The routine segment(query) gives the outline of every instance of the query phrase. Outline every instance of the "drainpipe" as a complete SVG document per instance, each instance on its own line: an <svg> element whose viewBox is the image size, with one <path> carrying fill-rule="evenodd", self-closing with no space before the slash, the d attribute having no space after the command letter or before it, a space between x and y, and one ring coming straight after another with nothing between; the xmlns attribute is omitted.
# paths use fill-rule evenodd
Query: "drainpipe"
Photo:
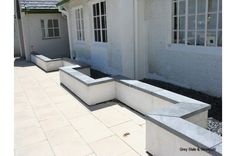
<svg viewBox="0 0 236 156"><path fill-rule="evenodd" d="M70 23L69 16L69 12L65 10L62 10L62 7L58 7L58 11L65 15L67 18L67 26L68 30L69 44L70 58L74 59L73 58L74 56L72 52L72 43L70 42L72 42L71 38Z"/></svg>
<svg viewBox="0 0 236 156"><path fill-rule="evenodd" d="M137 77L136 72L137 69L136 68L137 58L136 60L137 55L136 57L137 53L136 55L138 48L138 16L137 18L138 10L138 4L137 0L133 0L133 14L134 18L133 22L133 26L134 40L133 38L134 44L133 42L134 46L133 58L134 60L134 79L138 78Z"/></svg>

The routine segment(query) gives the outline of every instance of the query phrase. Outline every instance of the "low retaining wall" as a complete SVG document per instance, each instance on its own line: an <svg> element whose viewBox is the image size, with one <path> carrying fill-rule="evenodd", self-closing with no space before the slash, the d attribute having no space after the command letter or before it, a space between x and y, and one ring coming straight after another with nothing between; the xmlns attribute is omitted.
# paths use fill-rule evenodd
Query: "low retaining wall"
<svg viewBox="0 0 236 156"><path fill-rule="evenodd" d="M51 59L43 55L42 55L35 53L31 53L31 62L32 62L40 68L42 69L46 72L50 72L59 70L60 67L71 66L75 65L79 65L85 67L89 67L88 65L80 63L74 60L72 60L68 58L61 58Z"/></svg>
<svg viewBox="0 0 236 156"><path fill-rule="evenodd" d="M207 126L208 110L210 109L210 105L157 87L138 81L114 77L114 78L107 77L96 79L91 78L89 72L82 68L77 66L60 67L60 82L70 90L87 104L92 105L111 100L116 99L120 101L143 114L147 116L147 124L146 150L150 153L154 155L166 156L167 155L211 155L221 155L221 137L207 130L206 131ZM198 149L198 147L203 151L191 151L183 152L185 149L190 150Z"/></svg>

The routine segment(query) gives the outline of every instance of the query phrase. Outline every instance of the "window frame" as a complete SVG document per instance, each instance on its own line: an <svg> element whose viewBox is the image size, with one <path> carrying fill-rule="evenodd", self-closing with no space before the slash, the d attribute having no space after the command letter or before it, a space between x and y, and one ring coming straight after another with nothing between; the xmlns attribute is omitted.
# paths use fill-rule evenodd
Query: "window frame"
<svg viewBox="0 0 236 156"><path fill-rule="evenodd" d="M107 16L108 12L107 5L107 1L105 0L95 0L90 3L91 13L92 31L92 39L93 43L98 44L99 44L103 45L108 43L109 42L108 37L108 27ZM99 15L94 16L93 7L95 4L99 4ZM96 18L99 17L100 23L99 21L100 27L100 28L95 29L94 20L94 18ZM100 30L100 33L101 41L96 41L95 36L95 30ZM101 2L105 2L105 9L106 13L102 15L101 14ZM106 23L106 28L102 28L102 20L101 20L104 15L106 20L106 21L105 25ZM106 39L105 37L106 41L104 43L103 38L102 31L105 30L106 32Z"/></svg>
<svg viewBox="0 0 236 156"><path fill-rule="evenodd" d="M72 10L74 10L73 13L74 11L75 26L76 36L75 38L77 42L84 42L86 41L85 32L85 27L84 18L85 20L84 15L84 9L83 5L81 5L76 7ZM81 16L81 10L80 12L80 25L81 23L80 29L82 25L82 30L79 30L78 31L78 27L77 23L78 25L77 21L78 23L77 19L78 21L77 15L78 17L77 12L78 14L78 8L79 10L82 9L82 15L84 16ZM80 32L82 31L82 39L79 39L78 36L78 32L80 31ZM82 24L81 22L82 20L83 22Z"/></svg>
<svg viewBox="0 0 236 156"><path fill-rule="evenodd" d="M177 44L181 47L187 46L196 47L209 47L222 48L222 36L221 38L221 42L217 41L219 40L218 36L221 32L221 37L222 35L222 28L223 27L219 28L219 19L220 15L222 16L222 8L221 10L219 9L221 0L217 0L217 6L215 11L210 11L208 7L209 7L208 4L209 0L206 0L205 8L205 12L199 13L198 12L198 0L195 0L195 6L194 10L196 10L192 13L189 13L189 3L188 5L189 0L176 0L172 0L171 3L171 34L170 41L171 43L175 48ZM179 8L179 3L180 1L184 1L185 3L185 14L182 16L185 16L184 35L184 43L179 43L179 31L180 33L179 24L179 16L180 18L179 12L180 6ZM204 33L204 44L202 45L197 45L197 32L200 32L197 27L198 22L197 21L198 15L204 15L205 20L203 33ZM215 28L213 29L208 29L208 17L209 15L213 15L215 14L216 15ZM210 32L214 32L215 34L215 45L213 46L208 45L208 33ZM189 17L193 15L195 23L194 27L193 31L187 27L189 27ZM194 35L194 44L188 44L189 40L188 35L191 31ZM176 32L176 44L175 41L174 32ZM175 2L176 4L176 15L174 14L175 12ZM176 30L174 26L177 25ZM175 23L175 16L176 18L176 24ZM167 46L170 47L170 45ZM222 7L222 2L221 5ZM222 17L221 19L222 22ZM220 45L218 44L221 43Z"/></svg>
<svg viewBox="0 0 236 156"><path fill-rule="evenodd" d="M41 36L43 40L50 39L54 39L61 38L60 22L61 21L57 18L48 18L46 19L40 19L40 20ZM48 28L48 24L49 20L52 20L52 24L52 28ZM49 34L48 30L51 29L53 30L53 36L49 36ZM54 23L53 21L56 20L57 20L58 24L58 27L54 27ZM59 29L58 30L59 35L57 36L55 36L55 29ZM44 27L42 27L41 22L42 20L44 23ZM43 36L43 32L45 35L46 36Z"/></svg>

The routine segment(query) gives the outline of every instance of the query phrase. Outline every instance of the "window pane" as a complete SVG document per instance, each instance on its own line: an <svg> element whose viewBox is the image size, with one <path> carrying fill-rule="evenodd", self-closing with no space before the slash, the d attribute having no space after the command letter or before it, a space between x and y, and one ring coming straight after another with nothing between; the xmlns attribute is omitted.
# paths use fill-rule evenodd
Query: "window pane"
<svg viewBox="0 0 236 156"><path fill-rule="evenodd" d="M179 28L180 30L184 30L185 28L185 17L180 17L179 20Z"/></svg>
<svg viewBox="0 0 236 156"><path fill-rule="evenodd" d="M53 21L53 26L56 27L60 27L58 25L58 21L59 20L55 19Z"/></svg>
<svg viewBox="0 0 236 156"><path fill-rule="evenodd" d="M219 0L219 10L222 11L222 0Z"/></svg>
<svg viewBox="0 0 236 156"><path fill-rule="evenodd" d="M48 29L48 37L53 37L53 29Z"/></svg>
<svg viewBox="0 0 236 156"><path fill-rule="evenodd" d="M197 8L198 8L197 11L199 13L205 13L206 5L206 0L197 0L197 5L198 3Z"/></svg>
<svg viewBox="0 0 236 156"><path fill-rule="evenodd" d="M99 3L97 3L96 6L96 15L100 15L100 11L99 13L100 8L99 7Z"/></svg>
<svg viewBox="0 0 236 156"><path fill-rule="evenodd" d="M196 4L196 0L189 0L188 3L188 13L191 14L195 14Z"/></svg>
<svg viewBox="0 0 236 156"><path fill-rule="evenodd" d="M218 0L208 0L208 12L213 12L217 11L217 4Z"/></svg>
<svg viewBox="0 0 236 156"><path fill-rule="evenodd" d="M218 34L218 44L216 45L221 46L222 46L222 31L219 31Z"/></svg>
<svg viewBox="0 0 236 156"><path fill-rule="evenodd" d="M46 37L45 30L46 29L42 29L42 37L45 38Z"/></svg>
<svg viewBox="0 0 236 156"><path fill-rule="evenodd" d="M44 20L39 21L41 22L41 28L44 28Z"/></svg>
<svg viewBox="0 0 236 156"><path fill-rule="evenodd" d="M222 29L222 13L219 13L219 17L218 26L219 29Z"/></svg>
<svg viewBox="0 0 236 156"><path fill-rule="evenodd" d="M98 40L96 41L101 42L101 30L97 30L98 34Z"/></svg>
<svg viewBox="0 0 236 156"><path fill-rule="evenodd" d="M184 44L185 42L185 32L184 31L180 31L179 34L179 43L180 43Z"/></svg>
<svg viewBox="0 0 236 156"><path fill-rule="evenodd" d="M176 30L177 30L177 17L172 18L174 19L173 22L173 29Z"/></svg>
<svg viewBox="0 0 236 156"><path fill-rule="evenodd" d="M172 38L172 43L177 43L177 32L175 31L171 34L173 35Z"/></svg>
<svg viewBox="0 0 236 156"><path fill-rule="evenodd" d="M177 2L173 3L173 15L175 15L176 17L177 13L177 3L175 3Z"/></svg>
<svg viewBox="0 0 236 156"><path fill-rule="evenodd" d="M187 44L190 45L195 45L195 31L188 31L188 37Z"/></svg>
<svg viewBox="0 0 236 156"><path fill-rule="evenodd" d="M83 8L80 9L81 18L83 18Z"/></svg>
<svg viewBox="0 0 236 156"><path fill-rule="evenodd" d="M93 7L93 16L96 16L96 4L94 4Z"/></svg>
<svg viewBox="0 0 236 156"><path fill-rule="evenodd" d="M208 31L207 34L207 46L216 46L216 31Z"/></svg>
<svg viewBox="0 0 236 156"><path fill-rule="evenodd" d="M106 42L106 30L102 30L102 41L105 42Z"/></svg>
<svg viewBox="0 0 236 156"><path fill-rule="evenodd" d="M106 28L106 16L102 16L102 28Z"/></svg>
<svg viewBox="0 0 236 156"><path fill-rule="evenodd" d="M101 2L101 15L107 14L106 13L105 10L106 12L105 7L105 2Z"/></svg>
<svg viewBox="0 0 236 156"><path fill-rule="evenodd" d="M188 19L188 29L191 30L195 30L195 16L189 16Z"/></svg>
<svg viewBox="0 0 236 156"><path fill-rule="evenodd" d="M197 32L197 36L196 45L199 45L204 46L205 38L205 34L202 30L202 32Z"/></svg>
<svg viewBox="0 0 236 156"><path fill-rule="evenodd" d="M100 26L100 17L97 17L97 27L99 30Z"/></svg>
<svg viewBox="0 0 236 156"><path fill-rule="evenodd" d="M48 28L52 28L53 27L52 20L48 20Z"/></svg>
<svg viewBox="0 0 236 156"><path fill-rule="evenodd" d="M54 36L59 36L59 29L55 28L57 29L54 29Z"/></svg>
<svg viewBox="0 0 236 156"><path fill-rule="evenodd" d="M85 40L84 31L81 31L82 35L82 40Z"/></svg>
<svg viewBox="0 0 236 156"><path fill-rule="evenodd" d="M185 4L185 0L184 1L180 1L179 4L179 15L185 15L185 7L186 9Z"/></svg>
<svg viewBox="0 0 236 156"><path fill-rule="evenodd" d="M81 20L81 29L84 30L84 20Z"/></svg>
<svg viewBox="0 0 236 156"><path fill-rule="evenodd" d="M94 21L94 28L97 29L97 21L95 16Z"/></svg>
<svg viewBox="0 0 236 156"><path fill-rule="evenodd" d="M207 25L208 29L216 29L217 19L217 14L208 14L208 20L207 18L208 24Z"/></svg>
<svg viewBox="0 0 236 156"><path fill-rule="evenodd" d="M98 37L97 30L95 30L94 33L95 41L98 41Z"/></svg>
<svg viewBox="0 0 236 156"><path fill-rule="evenodd" d="M205 28L205 15L198 15L197 18L197 29L200 30L204 30Z"/></svg>

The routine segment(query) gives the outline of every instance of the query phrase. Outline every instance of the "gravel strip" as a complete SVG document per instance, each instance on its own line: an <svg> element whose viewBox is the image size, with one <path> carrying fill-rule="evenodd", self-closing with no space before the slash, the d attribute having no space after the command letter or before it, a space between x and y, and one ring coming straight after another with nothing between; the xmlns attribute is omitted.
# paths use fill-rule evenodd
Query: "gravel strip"
<svg viewBox="0 0 236 156"><path fill-rule="evenodd" d="M208 128L207 129L221 136L222 136L222 122L220 122L217 120L211 117L209 118L208 119Z"/></svg>

